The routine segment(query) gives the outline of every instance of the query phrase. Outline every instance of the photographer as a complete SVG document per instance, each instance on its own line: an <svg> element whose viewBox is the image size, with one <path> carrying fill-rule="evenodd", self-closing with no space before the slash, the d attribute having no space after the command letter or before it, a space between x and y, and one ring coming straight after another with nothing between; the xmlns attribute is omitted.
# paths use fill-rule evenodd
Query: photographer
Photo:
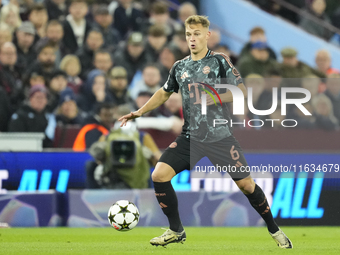
<svg viewBox="0 0 340 255"><path fill-rule="evenodd" d="M89 152L94 158L95 162L88 162L86 166L87 175L86 188L128 189L141 189L149 187L150 171L150 165L154 166L159 158L161 153L151 136L146 133L138 131L134 122L129 123L125 128L119 128L121 122L116 122L114 127L110 133L106 136L102 136L99 141L92 145ZM118 107L122 109L123 107Z"/></svg>

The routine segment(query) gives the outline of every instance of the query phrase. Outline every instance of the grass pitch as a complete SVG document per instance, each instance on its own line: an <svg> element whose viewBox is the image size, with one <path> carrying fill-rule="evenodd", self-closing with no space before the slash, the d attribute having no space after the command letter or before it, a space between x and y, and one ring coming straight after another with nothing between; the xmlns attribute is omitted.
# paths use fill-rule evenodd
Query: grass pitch
<svg viewBox="0 0 340 255"><path fill-rule="evenodd" d="M289 236L293 243L295 249L289 250L285 250L278 248L267 232L266 228L236 228L186 227L187 241L183 244L170 244L165 248L160 246L156 247L150 245L149 240L154 237L162 234L164 230L157 228L149 228L139 227L127 232L119 232L112 228L22 228L0 229L0 255L23 254L27 255L32 254L82 254L136 254L141 255L148 254L202 254L206 255L215 254L238 254L242 255L255 254L297 254L301 255L306 254L340 254L340 227L283 227L284 232Z"/></svg>

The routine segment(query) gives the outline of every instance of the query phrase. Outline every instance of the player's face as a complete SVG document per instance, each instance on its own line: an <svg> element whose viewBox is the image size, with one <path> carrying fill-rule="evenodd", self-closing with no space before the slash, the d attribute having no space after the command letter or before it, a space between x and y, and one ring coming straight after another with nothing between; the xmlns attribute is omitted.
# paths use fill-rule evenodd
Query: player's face
<svg viewBox="0 0 340 255"><path fill-rule="evenodd" d="M203 27L200 23L196 25L191 25L186 27L186 38L187 44L192 54L198 54L207 48L207 42L210 36L210 32L209 32L208 28Z"/></svg>

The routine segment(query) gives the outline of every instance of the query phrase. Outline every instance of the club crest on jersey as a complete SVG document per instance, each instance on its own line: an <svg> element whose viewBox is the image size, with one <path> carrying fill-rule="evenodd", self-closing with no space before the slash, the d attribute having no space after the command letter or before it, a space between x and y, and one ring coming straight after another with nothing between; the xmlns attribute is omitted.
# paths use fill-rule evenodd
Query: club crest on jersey
<svg viewBox="0 0 340 255"><path fill-rule="evenodd" d="M203 73L206 74L210 73L210 69L211 70L209 66L205 66L202 70Z"/></svg>
<svg viewBox="0 0 340 255"><path fill-rule="evenodd" d="M188 73L185 71L181 77L181 79L184 79L189 77Z"/></svg>

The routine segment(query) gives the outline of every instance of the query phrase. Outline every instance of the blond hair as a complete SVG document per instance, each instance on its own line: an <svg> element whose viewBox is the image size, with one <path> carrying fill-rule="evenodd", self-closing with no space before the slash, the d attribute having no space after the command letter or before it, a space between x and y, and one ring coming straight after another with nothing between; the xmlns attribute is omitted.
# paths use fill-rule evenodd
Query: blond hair
<svg viewBox="0 0 340 255"><path fill-rule="evenodd" d="M22 21L20 17L20 12L19 8L15 5L11 3L1 8L0 15L0 24L4 24L3 23L7 25L9 30L12 32L13 32L22 25ZM13 26L6 23L7 16L11 13L9 12L13 12L16 18L16 24L13 25Z"/></svg>
<svg viewBox="0 0 340 255"><path fill-rule="evenodd" d="M60 66L60 69L66 72L67 65L72 61L75 61L78 66L79 70L79 74L81 71L81 66L79 58L75 55L69 54L67 55L62 59L59 68Z"/></svg>
<svg viewBox="0 0 340 255"><path fill-rule="evenodd" d="M189 16L185 21L185 27L187 26L201 24L203 27L208 28L209 28L210 24L210 21L209 21L207 16L199 15L191 15L193 16Z"/></svg>

